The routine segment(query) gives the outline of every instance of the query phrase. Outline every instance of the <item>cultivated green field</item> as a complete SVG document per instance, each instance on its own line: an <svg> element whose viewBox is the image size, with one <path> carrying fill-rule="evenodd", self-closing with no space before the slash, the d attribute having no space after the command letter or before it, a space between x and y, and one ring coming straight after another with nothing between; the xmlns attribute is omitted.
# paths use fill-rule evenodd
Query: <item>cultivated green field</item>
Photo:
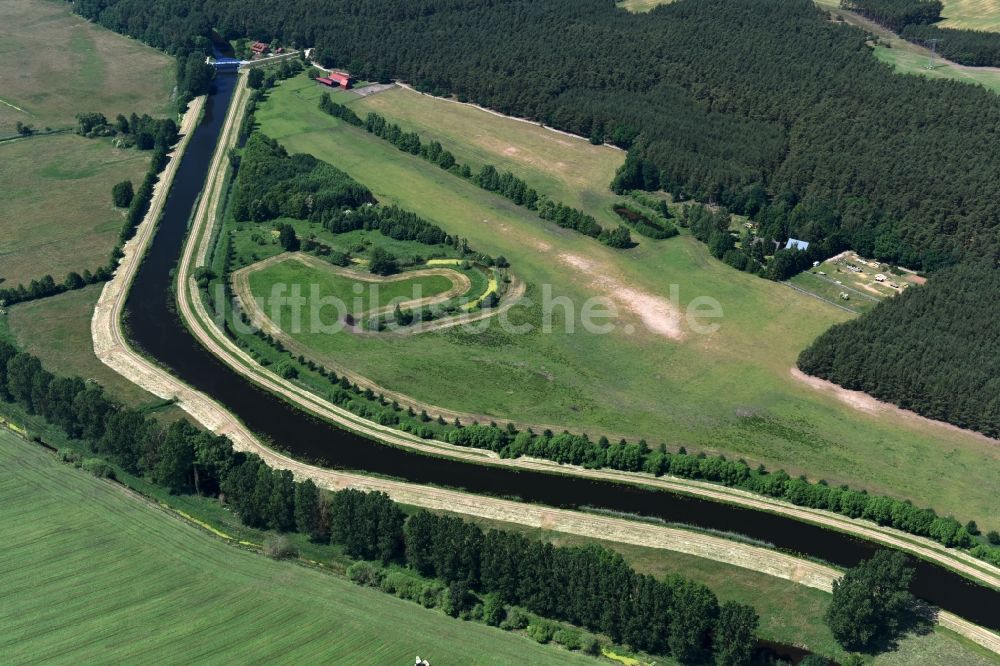
<svg viewBox="0 0 1000 666"><path fill-rule="evenodd" d="M148 167L149 155L135 150L122 150L112 147L106 139L88 139L72 134L41 136L0 144L0 180L3 184L3 194L0 198L0 287L9 287L50 274L60 283L69 271L93 270L106 264L120 232L124 213L112 205L111 187L120 180L131 179L137 188Z"/></svg>
<svg viewBox="0 0 1000 666"><path fill-rule="evenodd" d="M15 134L15 123L19 121L41 129L73 126L75 114L83 111L96 111L111 115L132 112L158 114L168 113L174 73L172 58L161 52L95 25L71 12L69 4L60 0L4 0L0 5L0 24L5 27L0 45L0 58L5 66L0 93L0 137Z"/></svg>
<svg viewBox="0 0 1000 666"><path fill-rule="evenodd" d="M944 0L944 6L942 15L946 19L937 25L945 28L966 29L986 31L1000 31L1000 2L996 0Z"/></svg>
<svg viewBox="0 0 1000 666"><path fill-rule="evenodd" d="M0 580L4 581L0 614L0 661L7 663L47 662L104 663L139 661L150 663L212 663L292 661L363 664L410 664L417 653L434 664L595 663L591 659L476 623L456 621L441 613L312 569L268 559L224 543L112 485L56 461L55 457L7 432L0 432L0 454L5 472L0 478L1 525L4 535L4 557L0 559Z"/></svg>
<svg viewBox="0 0 1000 666"><path fill-rule="evenodd" d="M533 306L512 309L511 321L534 324L533 332L518 335L500 330L494 321L484 332L447 331L393 341L390 355L383 343L342 334L327 342L355 370L389 388L447 408L551 424L573 423L599 434L644 436L651 442L725 452L839 483L852 483L994 525L997 521L994 492L1000 449L984 439L889 412L866 413L850 407L832 395L807 388L790 374L798 352L827 327L852 316L819 300L729 268L711 258L704 246L687 235L657 243L643 239L637 248L622 252L558 227L355 128L319 112L314 103L295 94L305 81L300 78L281 84L256 114L263 130L294 152L309 152L341 168L372 189L380 202L396 203L468 239L473 247L508 257L517 274L528 283ZM661 324L701 295L716 299L724 311L718 331L703 336L682 322L682 340L666 335ZM607 296L618 310L615 329L604 335L584 332L578 315L586 298ZM552 296L566 296L575 304L573 333L568 328L565 308L553 307L552 333L541 333L543 285L551 285ZM468 107L438 101L440 112L434 116L447 126L451 113L473 113L487 132L496 116ZM520 146L506 124L501 132L507 145ZM519 141L529 145L536 140L530 134Z"/></svg>

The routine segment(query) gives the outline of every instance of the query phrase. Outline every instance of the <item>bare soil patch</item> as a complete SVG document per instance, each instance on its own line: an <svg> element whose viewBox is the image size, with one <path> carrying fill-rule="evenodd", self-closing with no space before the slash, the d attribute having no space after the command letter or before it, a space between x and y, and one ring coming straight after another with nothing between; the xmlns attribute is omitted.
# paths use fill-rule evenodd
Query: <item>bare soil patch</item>
<svg viewBox="0 0 1000 666"><path fill-rule="evenodd" d="M656 334L675 340L684 338L681 316L674 303L663 297L629 286L621 280L605 273L597 263L580 256L568 253L560 253L557 258L568 266L587 275L591 281L591 285L602 291L602 295L640 319L647 329Z"/></svg>
<svg viewBox="0 0 1000 666"><path fill-rule="evenodd" d="M889 413L916 423L925 423L941 428L977 437L982 441L993 443L1000 441L974 431L961 428L955 425L925 417L915 412L901 408L891 403L881 401L861 391L847 389L829 381L803 373L797 367L792 367L789 372L794 378L817 390L832 394L842 402L860 411L870 414L880 414Z"/></svg>

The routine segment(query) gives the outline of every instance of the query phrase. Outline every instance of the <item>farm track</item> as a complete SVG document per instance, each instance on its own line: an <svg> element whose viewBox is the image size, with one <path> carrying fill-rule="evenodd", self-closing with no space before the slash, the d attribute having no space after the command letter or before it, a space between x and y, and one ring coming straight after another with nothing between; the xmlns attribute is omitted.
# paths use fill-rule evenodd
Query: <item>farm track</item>
<svg viewBox="0 0 1000 666"><path fill-rule="evenodd" d="M326 469L302 463L265 447L244 425L212 398L187 386L131 349L122 335L120 316L127 291L153 230L173 171L161 178L162 185L135 238L127 246L117 275L105 288L92 325L99 358L122 375L160 397L176 399L180 406L207 429L229 437L237 450L255 452L271 466L292 471L298 479L309 478L328 489L348 487L387 492L394 500L426 508L457 512L570 533L689 553L780 577L825 590L840 573L832 568L757 546L738 543L723 538L629 520L537 506L454 491ZM227 175L226 154L236 135L248 95L244 74L240 76L178 271L178 309L183 320L202 345L245 378L304 409L344 428L392 445L468 461L614 481L663 489L779 514L837 530L900 549L945 566L992 587L1000 588L1000 570L963 553L950 552L938 544L894 530L819 510L800 507L742 491L690 480L653 477L609 470L586 470L535 459L499 460L493 452L464 449L439 442L429 442L362 419L261 368L212 324L191 273L195 266L204 264L212 241L211 224L216 220ZM1000 655L1000 636L944 611L937 617L941 624ZM197 115L189 111L182 126L190 129Z"/></svg>

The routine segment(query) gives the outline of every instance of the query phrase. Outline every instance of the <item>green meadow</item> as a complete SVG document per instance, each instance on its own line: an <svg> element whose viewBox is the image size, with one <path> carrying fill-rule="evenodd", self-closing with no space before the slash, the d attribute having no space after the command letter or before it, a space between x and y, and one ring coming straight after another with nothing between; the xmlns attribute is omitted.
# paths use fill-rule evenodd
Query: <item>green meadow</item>
<svg viewBox="0 0 1000 666"><path fill-rule="evenodd" d="M294 152L308 152L344 170L371 189L382 203L396 203L467 239L474 248L510 259L511 271L527 282L531 304L512 309L511 323L533 325L530 333L510 333L494 321L477 332L457 329L408 337L390 343L340 333L322 343L353 369L388 388L452 409L551 424L572 424L598 435L644 437L651 443L723 452L835 483L849 483L987 523L996 523L994 489L1000 452L990 441L890 412L865 413L848 406L833 395L807 388L790 374L799 351L827 327L853 316L817 299L730 268L711 258L704 246L686 234L663 242L643 239L630 251L615 250L543 220L375 137L321 113L303 89L313 84L302 77L279 84L256 114L262 130ZM617 311L610 333L590 333L583 329L580 310L590 297L607 298ZM425 121L450 125L452 113L472 114L487 133L503 119L470 107L434 100L440 110ZM505 120L496 137L498 157L512 147L527 153L538 141L533 127L525 123L522 137ZM685 316L698 297L714 298L724 314L718 319ZM570 301L552 308L551 332L542 332L545 295ZM605 163L585 189L597 191L612 179L613 165ZM675 314L680 321L682 338L671 337L662 325ZM597 173L584 152L573 157L580 170ZM714 332L698 333L692 325L719 324ZM589 146L596 160L605 160L605 148ZM361 115L374 98L354 102Z"/></svg>
<svg viewBox="0 0 1000 666"><path fill-rule="evenodd" d="M362 119L370 111L383 115L410 131L416 131L426 141L437 140L455 155L457 162L468 164L474 173L485 164L492 164L500 171L511 171L554 199L588 211L603 225L614 228L622 222L611 207L622 200L608 189L611 174L625 161L625 151L609 146L594 146L584 139L560 133L536 124L499 116L454 102L448 102L407 89L398 88L365 97L350 104Z"/></svg>
<svg viewBox="0 0 1000 666"><path fill-rule="evenodd" d="M227 544L115 485L57 461L52 455L4 430L0 432L0 456L5 472L0 479L1 525L4 535L4 557L0 559L0 579L5 580L1 612L0 659L5 663L50 662L101 663L141 662L162 664L296 661L313 663L410 664L418 654L437 666L452 664L555 664L594 663L593 659L478 623L464 622L316 569L273 560Z"/></svg>
<svg viewBox="0 0 1000 666"><path fill-rule="evenodd" d="M285 285L287 290L297 287L304 296L309 295L314 284L321 299L333 297L357 314L386 306L394 302L431 297L449 290L452 286L452 281L442 275L429 275L377 283L359 278L352 278L329 271L323 271L296 261L289 260L268 266L250 273L249 282L251 290L257 297L267 297L273 293L276 286Z"/></svg>
<svg viewBox="0 0 1000 666"><path fill-rule="evenodd" d="M120 180L131 179L137 188L148 167L149 155L135 150L116 149L105 139L87 139L71 133L17 140L0 144L0 180L3 184L3 195L0 199L0 288L11 287L50 274L60 283L69 271L93 270L107 263L108 257L118 238L124 219L124 211L114 208L111 197L111 187Z"/></svg>
<svg viewBox="0 0 1000 666"><path fill-rule="evenodd" d="M68 3L56 0L5 0L0 5L0 24L6 28L0 41L0 53L5 69L0 95L0 137L14 134L16 122L31 124L37 129L70 127L75 123L75 115L82 111L98 111L110 116L135 111L139 113L164 114L170 111L174 72L173 59L162 52L93 24L73 13Z"/></svg>

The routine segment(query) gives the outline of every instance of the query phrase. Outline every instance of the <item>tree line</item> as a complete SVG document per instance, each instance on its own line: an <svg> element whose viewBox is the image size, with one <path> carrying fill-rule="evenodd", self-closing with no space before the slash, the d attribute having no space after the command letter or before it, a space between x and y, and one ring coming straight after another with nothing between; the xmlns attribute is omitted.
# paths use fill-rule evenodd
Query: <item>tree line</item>
<svg viewBox="0 0 1000 666"><path fill-rule="evenodd" d="M677 453L669 453L663 445L654 450L645 441L612 443L605 436L595 442L585 435L543 433L539 435L527 430L520 431L488 425L471 424L448 431L447 441L455 445L492 450L504 458L527 456L595 469L604 467L632 472L644 472L658 476L667 475L709 481L788 501L797 505L828 510L853 518L863 518L921 536L929 537L948 547L973 548L977 557L1000 563L1000 549L992 549L975 541L973 536L979 532L973 520L964 526L951 516L939 517L933 509L919 509L908 502L851 489L847 486L831 487L824 481L811 483L803 477L793 478L783 471L769 472L762 466L751 468L744 460L729 460L722 456L691 455L682 447Z"/></svg>
<svg viewBox="0 0 1000 666"><path fill-rule="evenodd" d="M238 165L233 203L233 214L237 220L261 222L283 217L318 220L325 214L345 208L353 208L376 202L369 190L342 171L308 154L291 155L276 141L259 132L253 132L246 143Z"/></svg>
<svg viewBox="0 0 1000 666"><path fill-rule="evenodd" d="M862 15L899 34L906 40L926 46L932 40L938 40L936 49L944 58L967 66L1000 66L1000 34L982 31L939 27L935 24L942 20L943 3L938 0L841 0L841 7Z"/></svg>
<svg viewBox="0 0 1000 666"><path fill-rule="evenodd" d="M129 473L143 477L174 492L223 497L243 523L251 527L308 534L312 539L341 545L349 557L405 564L425 576L443 580L461 605L470 590L494 595L504 604L518 604L543 616L590 628L637 649L671 655L685 663L703 659L713 651L727 656L720 664L747 664L756 642L757 615L751 607L731 603L722 606L708 587L676 575L661 580L634 572L617 552L599 547L557 547L502 530L484 531L470 523L421 511L409 517L384 494L346 490L326 495L310 481L296 482L289 471L269 468L256 454L234 451L227 438L198 430L183 420L165 427L140 413L110 401L99 386L76 378L56 377L42 368L38 359L0 340L0 400L19 404L30 414L38 414L64 430L71 438L83 440L92 452L110 460Z"/></svg>
<svg viewBox="0 0 1000 666"><path fill-rule="evenodd" d="M944 7L943 3L939 0L841 0L840 4L841 8L857 13L895 32L899 32L908 25L915 24L929 24L941 20L941 13Z"/></svg>
<svg viewBox="0 0 1000 666"><path fill-rule="evenodd" d="M798 366L803 372L829 380L849 389L859 390L925 416L975 430L994 438L1000 437L1000 324L994 308L985 306L1000 299L1000 272L988 266L968 265L936 272L925 286L911 286L898 296L884 301L859 318L831 327L799 355Z"/></svg>
<svg viewBox="0 0 1000 666"><path fill-rule="evenodd" d="M77 133L88 138L101 137L117 137L117 144L121 147L135 147L140 150L167 149L179 139L178 128L174 120L170 118L154 118L147 114L140 116L134 112L128 117L119 113L113 123L100 112L82 112L76 115L77 125Z"/></svg>
<svg viewBox="0 0 1000 666"><path fill-rule="evenodd" d="M541 218L592 237L611 247L628 248L634 246L628 228L620 225L616 230L604 230L594 217L583 211L552 200L547 195L541 195L525 181L509 171L501 172L492 164L484 164L477 173L473 173L469 166L458 163L451 152L447 150L436 140L425 144L416 132L405 132L399 125L389 122L379 114L370 111L362 124L367 131L391 143L401 150L420 157L448 171L473 183L483 189L500 195L518 205L537 212ZM320 108L339 117L358 117L346 108L327 99L321 99Z"/></svg>
<svg viewBox="0 0 1000 666"><path fill-rule="evenodd" d="M946 59L966 66L983 67L1000 67L1000 35L990 32L939 27L935 25L909 24L904 27L900 33L903 38L920 45L929 46L932 40L937 40L935 47L936 52Z"/></svg>
<svg viewBox="0 0 1000 666"><path fill-rule="evenodd" d="M670 221L672 216L665 201L661 199L651 203L657 214L653 216L659 219L653 219L645 212L626 202L616 203L613 207L614 212L629 223L637 232L644 236L658 240L666 239L678 235L678 228Z"/></svg>

